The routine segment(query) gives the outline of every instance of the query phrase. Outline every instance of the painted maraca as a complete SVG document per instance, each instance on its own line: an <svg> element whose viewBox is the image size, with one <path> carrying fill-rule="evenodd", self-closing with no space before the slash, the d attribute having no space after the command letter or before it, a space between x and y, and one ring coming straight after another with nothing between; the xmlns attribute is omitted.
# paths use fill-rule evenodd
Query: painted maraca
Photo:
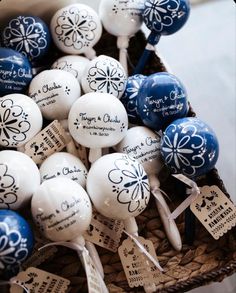
<svg viewBox="0 0 236 293"><path fill-rule="evenodd" d="M137 98L137 110L140 117L143 123L150 128L156 131L163 130L169 124L174 120L181 118L186 116L189 108L187 98L187 94L185 89L183 85L177 77L171 74L164 72L160 73L156 73L151 75L144 80L140 87Z"/></svg>
<svg viewBox="0 0 236 293"><path fill-rule="evenodd" d="M85 93L94 92L106 93L111 94L119 98L121 97L125 90L126 85L127 77L126 73L122 65L118 61L111 57L103 55L100 56L92 60L87 66L85 70L81 81L83 90Z"/></svg>
<svg viewBox="0 0 236 293"><path fill-rule="evenodd" d="M127 57L127 49L129 45L129 39L141 28L142 22L142 12L144 8L144 0L119 1L117 0L101 0L99 8L99 15L101 19L103 25L106 30L111 34L117 37L117 46L120 51L120 55L119 59L125 70L128 74Z"/></svg>
<svg viewBox="0 0 236 293"><path fill-rule="evenodd" d="M146 76L139 74L128 77L126 87L124 92L120 100L122 100L121 101L125 107L128 115L129 122L134 124L138 124L140 123L140 119L138 115L137 108L137 99L139 90L142 83L146 78Z"/></svg>
<svg viewBox="0 0 236 293"><path fill-rule="evenodd" d="M10 94L0 98L0 145L7 147L18 147L22 146L37 134L41 130L42 126L42 115L39 108L35 102L30 98L22 94Z"/></svg>
<svg viewBox="0 0 236 293"><path fill-rule="evenodd" d="M68 56L64 56L58 59L52 64L51 68L54 69L60 69L69 72L74 75L74 76L80 83L84 71L89 62L90 61L86 58L81 56L71 55L66 55Z"/></svg>
<svg viewBox="0 0 236 293"><path fill-rule="evenodd" d="M190 117L186 118L178 119L172 123L167 127L161 140L161 153L167 166L170 167L173 173L181 173L195 181L198 177L205 174L215 167L219 153L219 144L216 136L212 129L204 122L197 118ZM192 244L194 237L194 219L189 207L186 212L186 218L187 224L185 228L185 234L188 242ZM193 219L190 222L189 219Z"/></svg>
<svg viewBox="0 0 236 293"><path fill-rule="evenodd" d="M39 171L36 165L31 158L24 154L20 152L11 150L5 150L0 152L0 208L7 209L11 209L15 210L21 208L27 204L30 200L33 194L40 184L40 176Z"/></svg>
<svg viewBox="0 0 236 293"><path fill-rule="evenodd" d="M7 278L11 277L17 274L20 269L21 265L27 258L31 254L33 249L34 241L33 233L29 225L24 218L17 213L10 210L0 209L0 264L0 272Z"/></svg>
<svg viewBox="0 0 236 293"><path fill-rule="evenodd" d="M156 204L166 232L168 238L173 247L177 250L181 250L182 244L180 235L177 227L174 220L167 218L171 213L167 204L159 189L160 183L157 177L160 171L163 166L163 163L160 152L160 141L161 137L146 127L142 126L136 126L128 130L126 135L122 141L115 147L116 151L120 152L125 153L137 160L142 165L148 176L150 185L151 193L155 195L156 200Z"/></svg>
<svg viewBox="0 0 236 293"><path fill-rule="evenodd" d="M31 97L38 105L41 110L42 114L46 119L51 120L57 119L60 120L67 119L69 111L72 105L80 96L81 91L80 86L78 82L74 76L68 72L57 69L52 69L43 71L33 78L30 84L29 89L29 94Z"/></svg>
<svg viewBox="0 0 236 293"><path fill-rule="evenodd" d="M98 42L101 36L102 32L102 27L101 22L97 14L93 9L86 5L77 3L62 8L56 12L52 18L50 28L51 26L51 32L54 42L59 49L65 53L70 54L85 54L86 58L92 59L96 56L96 52L93 50L93 46Z"/></svg>
<svg viewBox="0 0 236 293"><path fill-rule="evenodd" d="M34 221L43 235L52 241L75 249L78 253L80 257L82 252L82 264L86 253L88 253L85 247L85 241L82 235L83 235L90 225L92 216L92 206L89 197L84 189L79 184L68 178L62 177L58 177L56 178L50 179L43 182L34 193L31 204L31 210ZM97 276L104 287L106 287L98 272Z"/></svg>
<svg viewBox="0 0 236 293"><path fill-rule="evenodd" d="M110 94L98 93L89 93L82 96L73 104L68 117L69 132L76 142L86 147L90 148L89 161L93 162L101 156L101 149L113 146L120 142L126 133L128 125L128 119L127 114L123 105L116 97Z"/></svg>
<svg viewBox="0 0 236 293"><path fill-rule="evenodd" d="M157 44L159 40L162 35L170 35L176 32L183 27L187 20L189 16L190 12L190 5L188 0L146 0L144 9L142 14L144 23L151 31L151 32L147 40L147 45L134 71L134 74L141 73L143 70L148 60L153 49L153 46Z"/></svg>
<svg viewBox="0 0 236 293"><path fill-rule="evenodd" d="M19 93L24 92L32 79L32 69L30 64L27 58L20 53L10 49L0 47L0 96L13 93Z"/></svg>
<svg viewBox="0 0 236 293"><path fill-rule="evenodd" d="M3 42L4 46L15 50L21 53L29 59L29 60L34 61L41 59L42 57L46 55L49 49L51 41L50 31L44 21L38 17L30 15L21 15L11 19L3 29L2 34Z"/></svg>

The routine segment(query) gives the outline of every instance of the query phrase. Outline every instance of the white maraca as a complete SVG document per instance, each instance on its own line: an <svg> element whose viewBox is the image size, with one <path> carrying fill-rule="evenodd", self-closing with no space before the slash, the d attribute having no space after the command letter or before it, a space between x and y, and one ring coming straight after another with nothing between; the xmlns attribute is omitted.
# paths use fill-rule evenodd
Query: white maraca
<svg viewBox="0 0 236 293"><path fill-rule="evenodd" d="M0 98L0 145L6 147L18 147L22 146L37 134L41 130L42 126L42 115L39 108L35 102L29 97L25 95L21 94L10 94Z"/></svg>
<svg viewBox="0 0 236 293"><path fill-rule="evenodd" d="M4 150L0 152L0 209L9 209L16 210L23 207L30 202L31 197L40 184L40 176L39 171L36 165L31 158L24 154L20 152L11 150Z"/></svg>
<svg viewBox="0 0 236 293"><path fill-rule="evenodd" d="M37 103L41 110L43 117L49 120L53 120L56 119L60 120L67 119L70 109L73 103L80 97L81 91L80 86L78 82L74 76L68 72L57 69L52 69L43 71L34 77L30 84L29 89L29 94L33 100Z"/></svg>
<svg viewBox="0 0 236 293"><path fill-rule="evenodd" d="M122 103L117 98L110 94L98 93L89 93L82 96L73 104L68 117L69 132L76 142L86 147L90 148L89 161L94 162L97 158L101 156L101 149L113 146L120 142L125 135L128 127L128 119L126 111Z"/></svg>
<svg viewBox="0 0 236 293"><path fill-rule="evenodd" d="M62 51L68 54L85 54L86 58L93 59L96 55L93 46L98 42L101 36L102 32L102 27L101 22L95 10L90 7L86 5L77 3L78 4L73 4L60 9L56 12L52 18L50 27L53 40L57 47Z"/></svg>
<svg viewBox="0 0 236 293"><path fill-rule="evenodd" d="M101 55L89 62L86 68L85 68L83 76L81 80L82 88L85 93L93 92L108 93L113 95L117 97L117 98L121 98L125 90L127 81L127 75L123 67L120 62L113 58L105 55Z"/></svg>
<svg viewBox="0 0 236 293"><path fill-rule="evenodd" d="M145 170L148 176L151 190L151 193L155 196L157 208L165 229L167 237L174 248L179 251L182 247L182 243L179 231L174 220L169 218L170 213L171 214L170 210L162 194L159 189L160 183L157 177L160 171L164 164L161 156L160 149L160 144L161 136L157 134L148 128L143 126L136 126L128 130L126 135L122 141L115 147L116 151L120 152L125 153L134 158L141 163Z"/></svg>

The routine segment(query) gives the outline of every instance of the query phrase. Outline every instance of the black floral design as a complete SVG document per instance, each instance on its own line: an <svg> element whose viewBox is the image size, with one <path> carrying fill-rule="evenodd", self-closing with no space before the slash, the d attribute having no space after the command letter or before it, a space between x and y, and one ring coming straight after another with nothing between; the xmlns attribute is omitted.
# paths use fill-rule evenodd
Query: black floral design
<svg viewBox="0 0 236 293"><path fill-rule="evenodd" d="M13 100L9 99L4 99L0 104L0 144L4 146L16 146L21 142L23 142L26 138L26 134L29 130L31 127L30 123L27 120L29 115L24 112L22 107L14 104Z"/></svg>
<svg viewBox="0 0 236 293"><path fill-rule="evenodd" d="M148 202L149 198L150 190L147 176L142 166L135 160L127 155L123 155L120 159L117 159L114 163L115 168L110 171L108 175L109 180L113 183L112 192L117 193L117 199L119 203L128 205L128 210L131 214L137 211L137 210L141 212L146 206Z"/></svg>
<svg viewBox="0 0 236 293"><path fill-rule="evenodd" d="M63 42L66 47L72 47L77 50L79 50L86 46L88 47L95 37L95 32L97 28L97 24L91 17L86 9L79 9L73 5L68 11L66 9L57 19L57 24L55 28L55 32L57 35L59 41Z"/></svg>

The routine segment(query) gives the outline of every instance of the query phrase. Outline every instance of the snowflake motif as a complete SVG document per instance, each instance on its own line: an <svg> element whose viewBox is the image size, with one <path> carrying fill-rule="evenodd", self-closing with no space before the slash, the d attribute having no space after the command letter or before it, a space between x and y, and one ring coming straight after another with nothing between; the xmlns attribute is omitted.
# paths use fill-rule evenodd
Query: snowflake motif
<svg viewBox="0 0 236 293"><path fill-rule="evenodd" d="M179 0L150 0L145 2L144 18L148 18L148 22L152 23L153 26L155 26L155 30L158 31L162 31L164 27L172 26L173 22L173 18L177 17L177 12L179 8L180 4Z"/></svg>
<svg viewBox="0 0 236 293"><path fill-rule="evenodd" d="M75 127L76 125L76 129L79 129L81 125L80 121L78 121L80 120L76 118L75 122L74 123Z"/></svg>
<svg viewBox="0 0 236 293"><path fill-rule="evenodd" d="M71 89L66 86L65 91L66 94L69 95L71 90Z"/></svg>
<svg viewBox="0 0 236 293"><path fill-rule="evenodd" d="M125 124L123 122L120 128L120 131L123 132L126 128Z"/></svg>
<svg viewBox="0 0 236 293"><path fill-rule="evenodd" d="M39 57L43 51L47 48L48 44L47 38L47 34L44 29L44 28L41 24L36 22L34 18L20 16L15 19L11 20L9 24L3 32L4 43L6 47L10 47L15 50L21 52L24 56L28 56L32 59Z"/></svg>
<svg viewBox="0 0 236 293"><path fill-rule="evenodd" d="M22 238L22 235L16 230L11 230L5 222L0 222L0 269L5 269L12 266L16 265L20 265L22 261L24 261L28 255L27 243L27 239L26 238Z"/></svg>
<svg viewBox="0 0 236 293"><path fill-rule="evenodd" d="M130 157L125 155L121 158L116 160L114 163L115 168L110 171L108 175L109 180L113 183L112 188L112 192L117 193L117 199L119 203L127 205L129 213L132 213L143 208L143 206L147 205L150 193L149 185L147 176L142 167L139 163Z"/></svg>
<svg viewBox="0 0 236 293"><path fill-rule="evenodd" d="M57 25L55 29L55 33L56 33L59 41L63 42L66 47L72 47L78 50L82 49L85 46L89 46L92 41L94 40L95 36L95 32L97 28L96 22L89 15L88 11L84 9L80 10L75 7L71 7L68 12L63 14L57 18Z"/></svg>
<svg viewBox="0 0 236 293"><path fill-rule="evenodd" d="M150 112L150 108L145 104L144 103L143 111L147 117L149 116Z"/></svg>
<svg viewBox="0 0 236 293"><path fill-rule="evenodd" d="M96 64L92 67L89 70L87 78L87 81L91 90L92 91L104 93L108 93L112 94L117 97L123 92L126 85L126 77L124 72L118 62L108 59L96 61Z"/></svg>
<svg viewBox="0 0 236 293"><path fill-rule="evenodd" d="M4 99L0 104L0 144L1 144L5 146L9 146L10 144L9 140L13 140L14 144L14 146L17 146L19 142L23 142L26 138L26 134L29 130L31 127L30 123L27 120L28 116L19 105L15 105L13 101L10 99Z"/></svg>

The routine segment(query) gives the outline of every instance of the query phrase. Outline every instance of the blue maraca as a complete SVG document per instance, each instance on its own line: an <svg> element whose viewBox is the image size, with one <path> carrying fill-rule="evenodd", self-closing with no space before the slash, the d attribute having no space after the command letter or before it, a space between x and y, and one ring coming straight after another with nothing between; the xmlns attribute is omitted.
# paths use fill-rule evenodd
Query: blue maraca
<svg viewBox="0 0 236 293"><path fill-rule="evenodd" d="M10 210L6 210L2 209L0 212L0 270L4 276L11 276L15 274L19 271L21 265L32 252L34 243L33 233L29 225L25 219L17 213Z"/></svg>
<svg viewBox="0 0 236 293"><path fill-rule="evenodd" d="M161 36L164 35L169 35L174 33L181 29L186 22L189 16L190 10L190 5L188 0L146 0L144 9L142 14L143 16L143 20L146 25L151 31L151 32L147 40L147 45L134 71L134 74L141 73L143 70L150 56L151 50L152 52L152 47L158 43Z"/></svg>
<svg viewBox="0 0 236 293"><path fill-rule="evenodd" d="M34 61L39 59L43 57L48 51L50 46L51 40L50 32L47 26L41 18L34 16L27 16L21 15L11 19L8 23L4 28L2 32L2 37L4 46L15 50L21 53L29 59L29 60Z"/></svg>
<svg viewBox="0 0 236 293"><path fill-rule="evenodd" d="M181 118L186 116L189 108L188 106L187 95L186 91L183 85L176 76L165 72L161 73L156 73L151 75L144 80L140 87L139 92L137 98L137 107L138 113L144 124L150 128L156 131L162 130L169 124L176 119Z"/></svg>
<svg viewBox="0 0 236 293"><path fill-rule="evenodd" d="M128 78L125 91L123 95L120 100L123 104L127 112L128 116L129 122L136 124L139 124L140 120L138 116L137 107L137 100L138 92L142 83L146 78L146 76L139 74L132 76L128 77Z"/></svg>
<svg viewBox="0 0 236 293"><path fill-rule="evenodd" d="M11 49L3 48L0 47L0 97L8 94L25 92L24 91L27 87L32 79L32 71L31 66L27 58L20 53Z"/></svg>

